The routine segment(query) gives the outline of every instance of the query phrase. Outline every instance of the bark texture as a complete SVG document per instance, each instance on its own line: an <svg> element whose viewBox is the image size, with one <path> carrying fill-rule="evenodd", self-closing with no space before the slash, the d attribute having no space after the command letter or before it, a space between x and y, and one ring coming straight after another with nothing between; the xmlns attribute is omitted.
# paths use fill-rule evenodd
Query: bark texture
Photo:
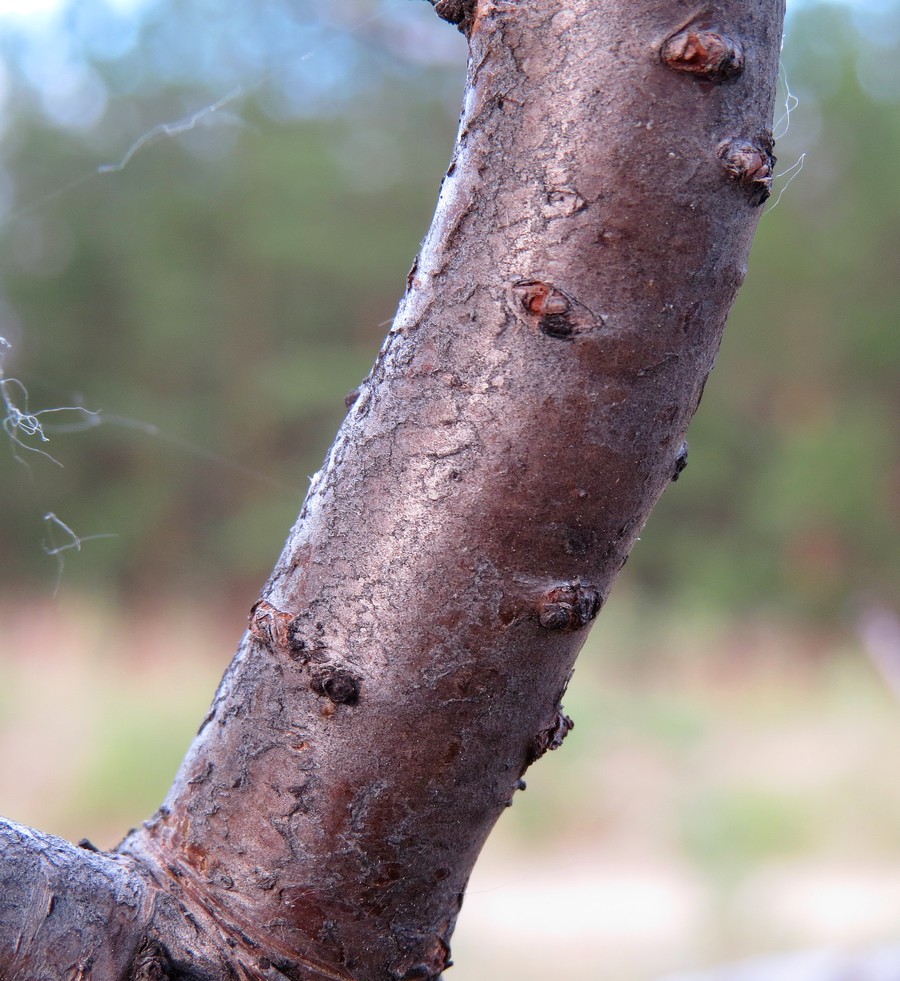
<svg viewBox="0 0 900 981"><path fill-rule="evenodd" d="M8 827L7 861L35 886L20 887L22 915L2 924L0 974L5 978L271 978L394 981L436 979L449 963L450 937L473 862L528 767L572 728L561 702L578 651L654 502L686 463L684 436L717 352L726 316L744 275L753 232L772 179L771 126L783 0L726 0L709 8L677 0L439 0L435 9L470 36L468 82L458 138L432 224L385 345L313 485L271 578L251 612L250 627L162 809L106 857ZM97 898L68 934L84 940L62 973L52 896L96 882ZM96 933L118 939L88 965Z"/></svg>

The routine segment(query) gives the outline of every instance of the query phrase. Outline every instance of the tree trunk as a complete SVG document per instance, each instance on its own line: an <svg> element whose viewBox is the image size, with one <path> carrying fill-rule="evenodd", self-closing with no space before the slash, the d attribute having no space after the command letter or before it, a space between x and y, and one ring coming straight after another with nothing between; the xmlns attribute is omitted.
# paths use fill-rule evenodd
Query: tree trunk
<svg viewBox="0 0 900 981"><path fill-rule="evenodd" d="M435 979L449 963L449 940L474 860L530 763L560 743L572 724L560 704L578 651L654 502L686 463L684 436L715 358L727 313L743 277L752 237L772 176L771 121L784 0L725 0L708 9L680 0L438 0L436 10L470 36L468 81L458 139L432 224L389 336L312 487L271 578L251 611L250 626L162 808L112 853L101 854L10 824L2 825L4 876L0 913L0 976L6 979Z"/></svg>

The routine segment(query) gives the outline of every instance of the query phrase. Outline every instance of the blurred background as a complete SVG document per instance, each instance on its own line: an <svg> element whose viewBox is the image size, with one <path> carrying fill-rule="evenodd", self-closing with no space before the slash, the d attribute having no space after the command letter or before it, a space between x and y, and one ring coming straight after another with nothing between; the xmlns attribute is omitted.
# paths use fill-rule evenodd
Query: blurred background
<svg viewBox="0 0 900 981"><path fill-rule="evenodd" d="M158 806L213 691L354 389L377 352L430 217L452 144L464 76L465 42L416 0L259 0L245 5L209 0L0 0L0 389L5 432L0 442L0 814L106 848ZM900 941L900 726L900 329L900 5L873 0L867 3L795 2L789 8L777 118L779 180L762 219L747 280L690 436L690 466L657 507L583 655L565 703L577 724L562 750L536 764L477 867L454 944L456 981L490 978L634 980L775 951Z"/></svg>

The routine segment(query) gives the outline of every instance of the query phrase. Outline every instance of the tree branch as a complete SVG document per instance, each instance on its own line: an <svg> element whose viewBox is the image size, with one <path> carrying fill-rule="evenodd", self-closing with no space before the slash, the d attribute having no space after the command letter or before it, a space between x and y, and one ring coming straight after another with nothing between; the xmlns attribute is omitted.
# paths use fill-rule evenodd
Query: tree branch
<svg viewBox="0 0 900 981"><path fill-rule="evenodd" d="M151 965L140 977L435 979L449 963L449 940L474 860L528 767L572 728L560 704L578 651L654 502L685 464L684 435L716 356L726 315L743 277L753 231L772 179L771 127L783 0L727 1L692 13L683 0L442 3L437 12L463 26L470 39L468 81L458 139L434 218L390 334L310 492L276 567L252 612L248 631L161 811L127 838L111 861L132 868L149 910L130 946Z"/></svg>

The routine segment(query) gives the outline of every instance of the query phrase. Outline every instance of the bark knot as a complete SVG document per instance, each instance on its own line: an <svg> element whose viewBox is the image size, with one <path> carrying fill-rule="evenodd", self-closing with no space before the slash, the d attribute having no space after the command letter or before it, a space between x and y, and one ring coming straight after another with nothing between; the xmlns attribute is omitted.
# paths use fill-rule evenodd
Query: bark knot
<svg viewBox="0 0 900 981"><path fill-rule="evenodd" d="M534 280L516 282L513 287L522 310L527 318L537 321L538 328L547 335L558 338L568 338L574 333L575 327L569 316L572 304L569 298L560 290L549 283Z"/></svg>
<svg viewBox="0 0 900 981"><path fill-rule="evenodd" d="M578 579L569 583L555 587L543 595L538 604L538 619L541 626L545 629L571 632L582 628L596 617L602 602L599 592L594 588L582 585Z"/></svg>
<svg viewBox="0 0 900 981"><path fill-rule="evenodd" d="M440 18L457 26L462 33L469 37L475 20L477 0L429 0Z"/></svg>
<svg viewBox="0 0 900 981"><path fill-rule="evenodd" d="M175 981L176 976L173 972L171 963L166 948L157 940L145 938L142 942L132 963L129 981Z"/></svg>
<svg viewBox="0 0 900 981"><path fill-rule="evenodd" d="M748 196L751 204L755 207L764 203L770 195L776 159L772 153L774 143L770 134L765 134L754 141L732 138L722 141L717 148L717 155L727 175L744 189Z"/></svg>
<svg viewBox="0 0 900 981"><path fill-rule="evenodd" d="M575 188L567 186L551 188L546 195L542 210L542 216L550 220L555 219L569 217L585 209L588 205Z"/></svg>
<svg viewBox="0 0 900 981"><path fill-rule="evenodd" d="M605 325L605 318L574 298L572 294L549 280L536 278L518 279L509 283L507 301L510 310L518 320L549 337L569 341L597 330Z"/></svg>
<svg viewBox="0 0 900 981"><path fill-rule="evenodd" d="M670 37L664 42L660 50L660 55L664 64L673 70L690 74L700 79L716 82L724 82L740 74L744 67L744 51L741 43L724 35L710 31L684 30Z"/></svg>
<svg viewBox="0 0 900 981"><path fill-rule="evenodd" d="M313 675L310 681L310 688L317 694L326 697L335 704L355 705L358 701L360 692L360 681L352 673L340 668L329 666Z"/></svg>
<svg viewBox="0 0 900 981"><path fill-rule="evenodd" d="M299 635L299 626L296 618L290 614L280 610L267 601L261 599L251 609L248 620L249 629L252 636L274 653L285 653L293 659L297 660L305 658L306 643Z"/></svg>

